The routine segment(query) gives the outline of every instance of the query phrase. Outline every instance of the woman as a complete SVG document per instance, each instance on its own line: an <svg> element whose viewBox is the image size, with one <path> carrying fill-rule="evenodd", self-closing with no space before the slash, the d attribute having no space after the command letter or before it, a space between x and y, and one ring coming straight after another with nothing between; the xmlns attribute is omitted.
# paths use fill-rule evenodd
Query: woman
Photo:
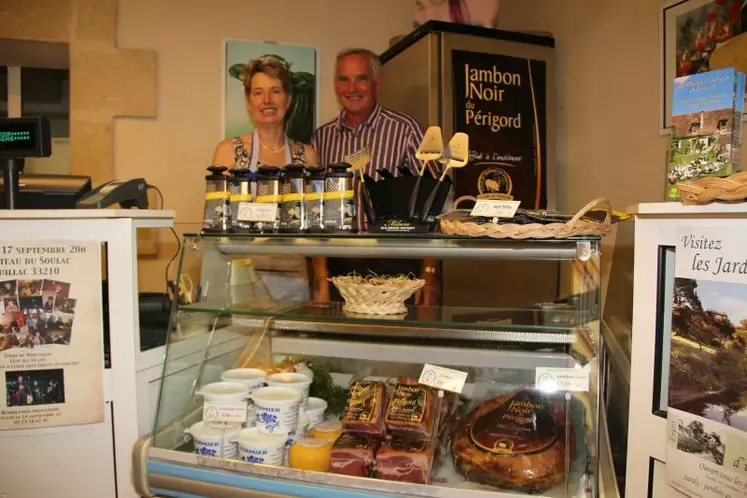
<svg viewBox="0 0 747 498"><path fill-rule="evenodd" d="M246 63L243 75L248 112L255 125L255 130L242 136L226 139L219 143L214 153L213 164L234 168L247 168L254 172L260 166L284 166L291 163L310 165L317 165L317 154L311 146L290 140L285 133L286 115L291 103L291 77L286 62L272 56L265 56Z"/></svg>
<svg viewBox="0 0 747 498"><path fill-rule="evenodd" d="M226 139L219 143L214 153L213 164L234 168L246 168L255 173L260 166L284 166L289 164L318 165L317 154L311 146L289 139L286 133L286 116L291 104L291 76L286 63L275 56L264 56L248 62L239 78L244 82L248 112L255 125L255 130L242 136ZM307 263L301 258L290 258L286 261L279 258L264 258L254 257L253 262L254 269L262 276L266 289L276 300L305 300L309 298L309 286L307 274Z"/></svg>

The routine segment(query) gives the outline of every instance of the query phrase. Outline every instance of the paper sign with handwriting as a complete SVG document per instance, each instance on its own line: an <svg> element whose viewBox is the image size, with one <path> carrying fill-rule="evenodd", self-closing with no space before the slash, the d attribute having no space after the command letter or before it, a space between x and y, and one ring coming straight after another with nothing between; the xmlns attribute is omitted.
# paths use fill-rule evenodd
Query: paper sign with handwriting
<svg viewBox="0 0 747 498"><path fill-rule="evenodd" d="M226 403L209 402L205 401L203 405L203 422L209 422L242 423L246 422L247 416L247 404L242 402Z"/></svg>
<svg viewBox="0 0 747 498"><path fill-rule="evenodd" d="M419 383L440 389L457 393L461 393L467 378L467 372L460 371L434 365L425 364L422 371L419 379Z"/></svg>
<svg viewBox="0 0 747 498"><path fill-rule="evenodd" d="M548 392L562 391L585 392L589 392L589 371L588 367L580 368L565 368L537 367L535 375L535 386L541 390Z"/></svg>
<svg viewBox="0 0 747 498"><path fill-rule="evenodd" d="M510 218L514 216L520 204L520 201L506 200L494 200L480 199L475 204L471 212L471 216L477 216L495 218Z"/></svg>
<svg viewBox="0 0 747 498"><path fill-rule="evenodd" d="M241 202L237 211L237 215L238 221L249 222L273 222L276 220L278 207L277 204L271 203L257 203Z"/></svg>

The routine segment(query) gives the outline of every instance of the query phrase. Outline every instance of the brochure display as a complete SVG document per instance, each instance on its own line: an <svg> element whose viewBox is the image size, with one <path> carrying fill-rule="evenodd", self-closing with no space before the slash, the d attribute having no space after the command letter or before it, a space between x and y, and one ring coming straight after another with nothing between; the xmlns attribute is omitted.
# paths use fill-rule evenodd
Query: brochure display
<svg viewBox="0 0 747 498"><path fill-rule="evenodd" d="M675 252L675 272L673 284L669 372L667 454L667 482L689 496L708 497L747 497L747 382L740 373L747 371L747 311L743 304L747 299L747 261L744 254L745 238L740 231L685 225L677 229Z"/></svg>
<svg viewBox="0 0 747 498"><path fill-rule="evenodd" d="M634 215L633 303L630 381L631 386L628 431L626 496L683 497L747 497L744 462L747 412L744 405L745 317L742 302L747 296L747 267L743 250L747 225L747 204L686 205L670 202L635 205L627 210Z"/></svg>

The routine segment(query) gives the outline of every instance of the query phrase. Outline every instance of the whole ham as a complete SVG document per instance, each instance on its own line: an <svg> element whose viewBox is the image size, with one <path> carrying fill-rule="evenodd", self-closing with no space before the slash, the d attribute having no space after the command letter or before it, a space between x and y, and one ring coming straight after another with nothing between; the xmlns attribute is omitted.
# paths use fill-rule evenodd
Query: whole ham
<svg viewBox="0 0 747 498"><path fill-rule="evenodd" d="M470 481L531 493L543 492L563 482L565 473L565 459L564 434L557 426L550 401L540 391L530 388L522 388L509 394L486 401L467 414L458 424L452 442L452 452L457 469Z"/></svg>

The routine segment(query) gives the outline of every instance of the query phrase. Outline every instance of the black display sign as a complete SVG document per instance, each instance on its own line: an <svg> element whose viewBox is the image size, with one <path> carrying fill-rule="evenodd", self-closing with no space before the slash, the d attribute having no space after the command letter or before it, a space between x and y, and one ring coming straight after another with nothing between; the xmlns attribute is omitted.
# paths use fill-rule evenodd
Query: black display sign
<svg viewBox="0 0 747 498"><path fill-rule="evenodd" d="M32 149L36 146L37 132L34 122L21 122L0 127L0 149L7 150L17 150Z"/></svg>
<svg viewBox="0 0 747 498"><path fill-rule="evenodd" d="M521 207L530 209L545 208L547 203L546 180L546 65L544 61L487 53L452 50L453 79L454 132L466 132L470 139L470 164L455 171L455 196L504 193L521 202Z"/></svg>
<svg viewBox="0 0 747 498"><path fill-rule="evenodd" d="M51 138L50 127L48 119L43 117L23 117L21 118L0 118L0 158L48 157L51 153Z"/></svg>

